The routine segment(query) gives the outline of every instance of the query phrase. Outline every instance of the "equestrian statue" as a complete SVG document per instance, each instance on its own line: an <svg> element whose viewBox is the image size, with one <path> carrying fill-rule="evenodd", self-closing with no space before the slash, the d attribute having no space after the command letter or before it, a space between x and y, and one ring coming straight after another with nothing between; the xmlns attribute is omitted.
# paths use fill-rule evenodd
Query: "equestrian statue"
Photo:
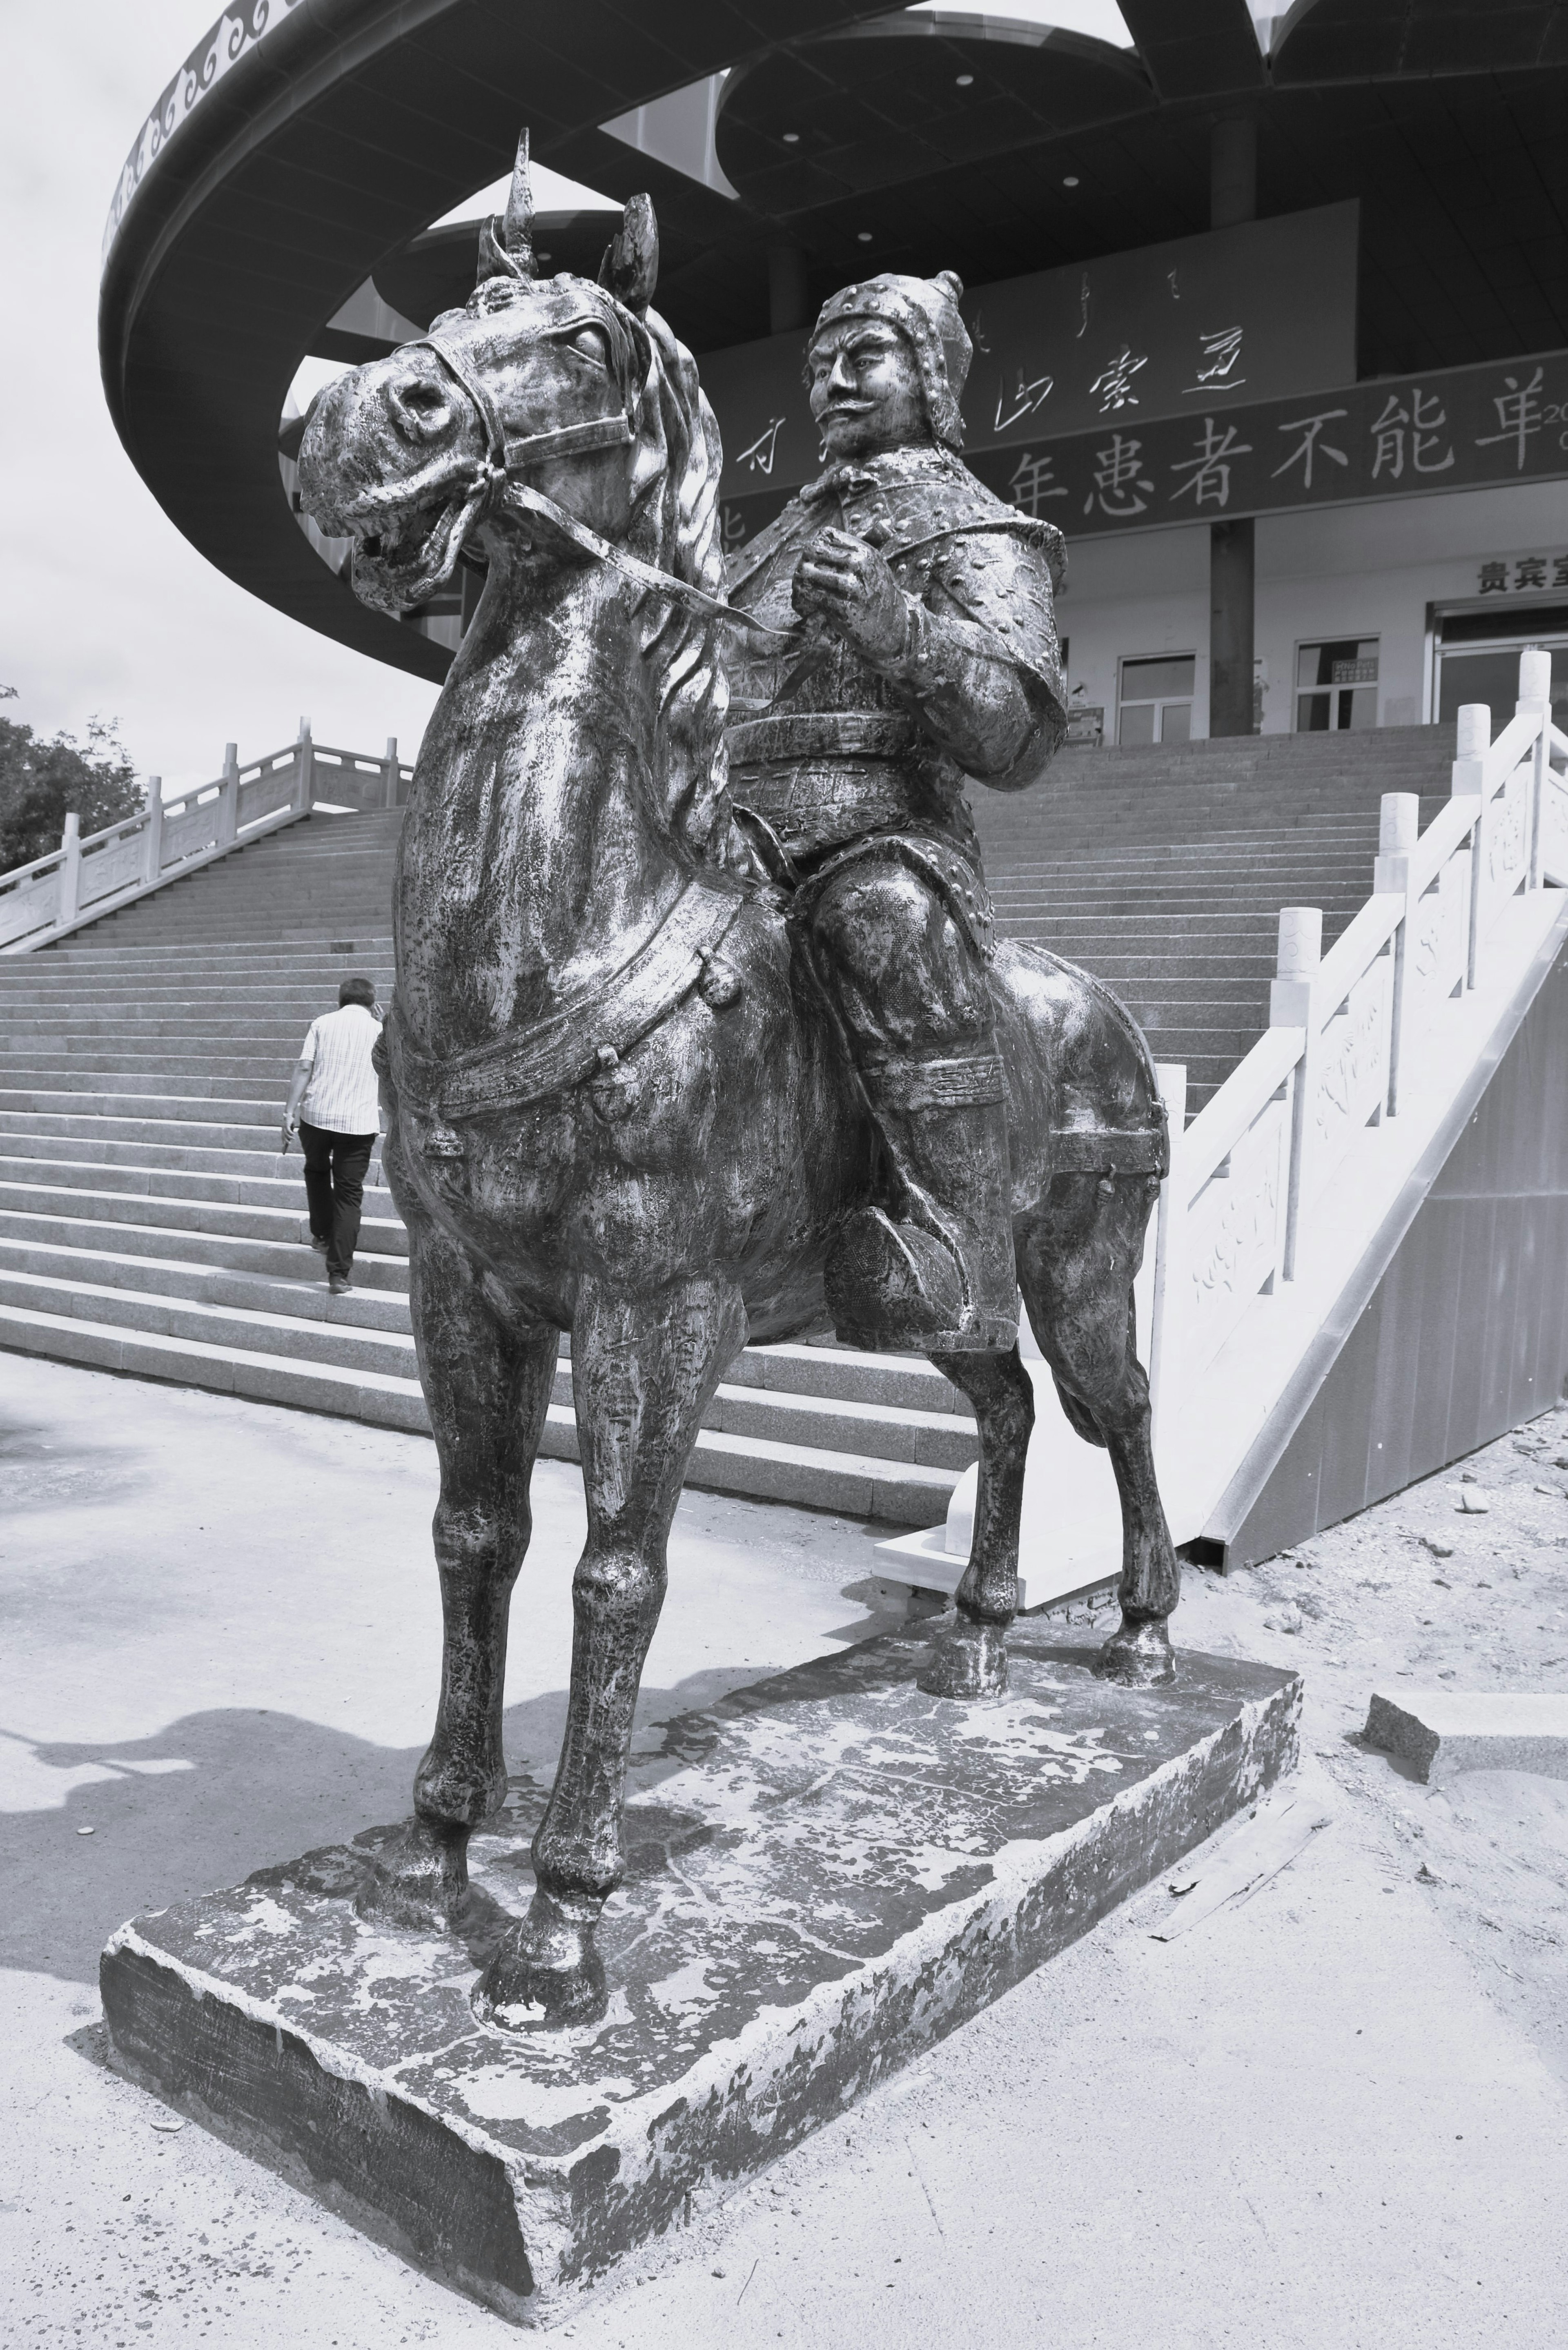
<svg viewBox="0 0 1568 2350"><path fill-rule="evenodd" d="M667 1534L703 1412L740 1348L833 1326L852 1344L925 1352L973 1405L981 1462L972 1555L920 1684L940 1700L977 1699L1003 1690L1033 1390L1016 1346L1018 1288L1075 1430L1110 1451L1125 1517L1120 1620L1096 1669L1127 1683L1168 1681L1179 1575L1155 1480L1131 1291L1168 1148L1151 1064L1137 1027L1101 985L1037 946L996 943L963 778L1013 790L1041 774L1064 730L1052 589L1060 541L978 485L957 454L967 342L952 278L877 277L829 301L810 342L811 396L827 468L737 559L726 600L719 521L720 437L691 358L652 308L658 238L649 200L632 199L597 283L535 268L524 139L506 211L483 227L475 292L416 341L347 374L317 398L299 452L302 502L324 531L352 539L356 592L389 613L418 608L465 561L484 566L485 586L426 733L403 823L395 891L397 991L384 1035L385 1170L410 1239L411 1320L441 1475L433 1528L445 1625L439 1712L402 1840L381 1851L360 1905L427 1924L461 1913L469 1835L505 1797L502 1726L509 1601L530 1537L530 1478L566 1331L589 1530L573 1584L575 1633L567 1721L554 1789L533 1846L536 1889L475 1988L478 2012L515 2028L591 2020L607 1999L595 1923L623 1873L624 1785L640 1674L665 1591Z"/></svg>

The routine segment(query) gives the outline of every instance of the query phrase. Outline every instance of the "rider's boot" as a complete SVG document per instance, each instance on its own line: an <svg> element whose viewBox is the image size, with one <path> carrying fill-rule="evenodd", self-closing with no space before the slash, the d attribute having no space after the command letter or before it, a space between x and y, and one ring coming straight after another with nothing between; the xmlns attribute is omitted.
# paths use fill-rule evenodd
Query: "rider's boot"
<svg viewBox="0 0 1568 2350"><path fill-rule="evenodd" d="M868 1347L924 1353L1008 1349L1017 1336L1017 1292L1012 1230L1012 1182L1000 1062L992 1052L925 1062L883 1060L859 1072L903 1197L898 1220L876 1206L858 1210L846 1223L826 1268L826 1300L842 1340Z"/></svg>

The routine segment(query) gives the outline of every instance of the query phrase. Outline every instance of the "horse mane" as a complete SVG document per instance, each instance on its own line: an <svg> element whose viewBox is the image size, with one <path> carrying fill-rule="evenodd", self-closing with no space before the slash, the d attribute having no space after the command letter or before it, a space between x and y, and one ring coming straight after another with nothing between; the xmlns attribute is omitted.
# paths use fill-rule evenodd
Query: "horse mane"
<svg viewBox="0 0 1568 2350"><path fill-rule="evenodd" d="M657 567L716 598L724 593L719 487L722 461L721 434L691 356L656 311L643 318L651 355L639 402L638 445L633 472L634 515L628 546ZM729 698L719 624L650 593L642 599L642 655L655 668L659 716L656 785L661 795L660 817L672 840L701 863L722 860L729 830L729 794L723 730Z"/></svg>

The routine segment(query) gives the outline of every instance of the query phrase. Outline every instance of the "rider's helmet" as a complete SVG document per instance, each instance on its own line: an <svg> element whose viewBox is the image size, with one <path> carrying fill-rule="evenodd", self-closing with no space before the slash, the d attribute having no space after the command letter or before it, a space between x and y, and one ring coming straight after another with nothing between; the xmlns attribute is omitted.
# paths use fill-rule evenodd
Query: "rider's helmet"
<svg viewBox="0 0 1568 2350"><path fill-rule="evenodd" d="M963 446L962 422L959 406L972 356L972 346L958 308L964 291L961 280L950 270L930 280L888 272L843 289L824 306L814 330L814 338L842 319L860 316L877 317L897 328L913 350L919 367L928 417L935 440L956 450Z"/></svg>

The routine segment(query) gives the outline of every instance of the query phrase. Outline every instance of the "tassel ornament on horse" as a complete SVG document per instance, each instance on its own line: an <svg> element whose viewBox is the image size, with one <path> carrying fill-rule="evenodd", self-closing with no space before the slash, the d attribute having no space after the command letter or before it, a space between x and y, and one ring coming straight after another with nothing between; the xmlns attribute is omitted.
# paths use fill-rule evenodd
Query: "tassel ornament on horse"
<svg viewBox="0 0 1568 2350"><path fill-rule="evenodd" d="M559 1768L533 1851L537 1888L475 1987L479 2012L519 2029L597 2016L609 1995L595 1926L625 1871L622 1813L638 1686L664 1594L670 1523L703 1415L739 1348L830 1326L858 1345L926 1352L973 1404L981 1454L973 1550L952 1611L937 1625L920 1683L941 1702L992 1698L1004 1690L1033 1388L1017 1350L1018 1288L1075 1427L1110 1451L1124 1509L1122 1617L1097 1669L1123 1682L1168 1680L1179 1575L1155 1481L1131 1292L1168 1144L1146 1045L1107 992L1043 949L997 942L963 780L1015 790L1041 775L1064 724L1052 597L1060 541L989 495L957 455L967 346L953 279L877 278L830 301L811 340L812 396L830 464L739 557L726 591L719 521L720 435L691 357L653 308L658 234L646 198L631 202L598 281L536 272L524 140L506 212L483 228L473 296L400 351L347 373L316 400L299 453L303 504L324 530L353 538L355 592L386 612L413 609L482 547L486 584L426 733L402 827L394 907L399 993L387 1023L385 1170L410 1235L412 1323L441 1477L433 1530L445 1621L439 1710L407 1829L380 1846L360 1904L440 1925L465 1916L467 1838L505 1797L502 1721L508 1621L530 1534L528 1486L556 1378L559 1334L568 1330L588 1530L574 1577L572 1680Z"/></svg>

